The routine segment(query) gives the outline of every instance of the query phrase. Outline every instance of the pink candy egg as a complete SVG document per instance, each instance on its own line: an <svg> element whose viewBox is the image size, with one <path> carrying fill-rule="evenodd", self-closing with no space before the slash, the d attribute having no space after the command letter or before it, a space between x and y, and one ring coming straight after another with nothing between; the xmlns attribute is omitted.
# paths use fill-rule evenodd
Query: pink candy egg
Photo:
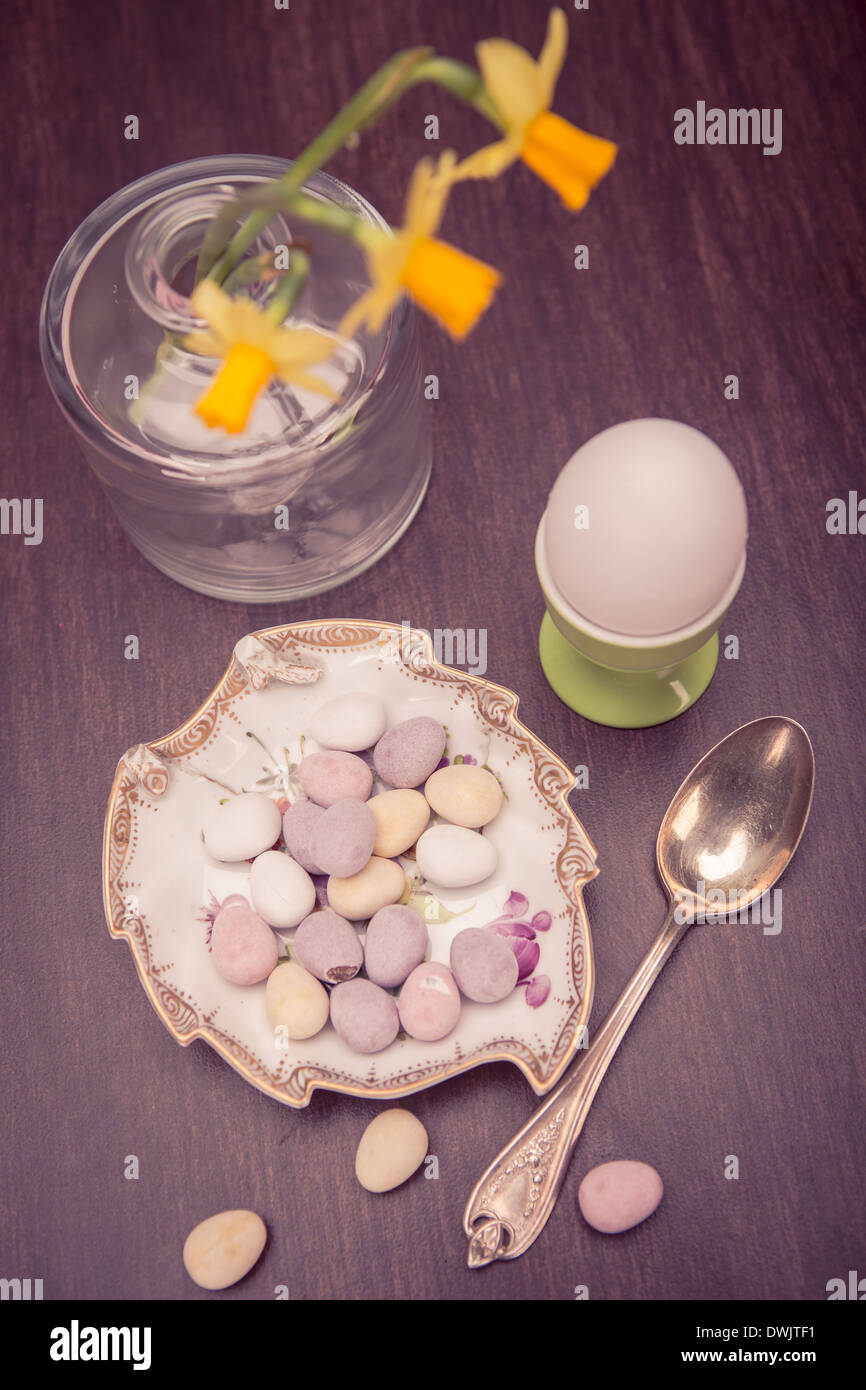
<svg viewBox="0 0 866 1390"><path fill-rule="evenodd" d="M638 1160L614 1160L595 1167L586 1174L578 1191L578 1202L585 1221L601 1233L621 1233L640 1223L655 1211L663 1196L662 1178L652 1166Z"/></svg>
<svg viewBox="0 0 866 1390"><path fill-rule="evenodd" d="M372 772L365 762L353 753L338 751L324 751L311 754L302 760L298 768L298 776L302 789L309 798L321 806L327 808L346 798L354 798L365 802L372 792Z"/></svg>
<svg viewBox="0 0 866 1390"><path fill-rule="evenodd" d="M461 1007L460 995L450 970L444 964L428 962L416 967L407 978L401 990L397 1004L402 1027L413 1038L424 1041L438 1041L451 1032L460 1017Z"/></svg>
<svg viewBox="0 0 866 1390"><path fill-rule="evenodd" d="M283 836L289 853L296 862L310 874L322 874L324 870L312 859L311 840L314 829L324 812L324 808L313 801L302 797L291 804L284 814L282 820Z"/></svg>
<svg viewBox="0 0 866 1390"><path fill-rule="evenodd" d="M238 986L249 986L264 980L276 966L279 954L277 938L262 917L247 907L231 906L220 911L214 921L211 938L211 951L215 967L223 979Z"/></svg>

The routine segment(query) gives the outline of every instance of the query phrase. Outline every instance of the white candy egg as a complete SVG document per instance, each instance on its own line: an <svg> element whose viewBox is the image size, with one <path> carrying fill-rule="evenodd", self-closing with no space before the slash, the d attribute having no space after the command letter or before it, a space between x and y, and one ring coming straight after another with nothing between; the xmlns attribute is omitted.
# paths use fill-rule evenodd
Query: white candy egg
<svg viewBox="0 0 866 1390"><path fill-rule="evenodd" d="M288 928L296 926L312 911L316 901L316 889L310 875L288 855L280 851L269 850L256 858L250 870L250 890L255 910L273 927Z"/></svg>
<svg viewBox="0 0 866 1390"><path fill-rule="evenodd" d="M240 794L214 808L204 826L204 839L207 850L215 858L224 862L236 862L252 858L273 845L281 834L281 815L275 802L263 794L251 792Z"/></svg>
<svg viewBox="0 0 866 1390"><path fill-rule="evenodd" d="M386 713L382 701L372 694L361 692L349 692L334 699L319 709L310 721L309 734L323 747L334 750L356 752L371 748L384 733L386 722Z"/></svg>
<svg viewBox="0 0 866 1390"><path fill-rule="evenodd" d="M458 888L473 885L486 879L496 867L497 853L491 841L476 831L460 826L441 824L432 827L422 834L416 845L416 864L423 877L443 887Z"/></svg>

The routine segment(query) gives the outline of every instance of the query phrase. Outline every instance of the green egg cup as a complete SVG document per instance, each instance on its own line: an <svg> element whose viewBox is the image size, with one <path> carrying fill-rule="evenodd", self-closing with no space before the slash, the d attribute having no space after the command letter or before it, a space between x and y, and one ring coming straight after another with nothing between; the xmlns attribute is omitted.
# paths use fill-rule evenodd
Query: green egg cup
<svg viewBox="0 0 866 1390"><path fill-rule="evenodd" d="M688 710L706 690L717 667L719 648L718 628L743 579L746 561L745 550L731 581L712 610L695 623L659 638L630 637L599 627L574 610L556 585L546 560L544 516L536 536L535 558L536 570L547 610L541 625L539 640L540 661L546 678L558 697L575 712L601 725L622 728L640 728L666 723Z"/></svg>
<svg viewBox="0 0 866 1390"><path fill-rule="evenodd" d="M683 713L704 693L716 669L719 647L718 634L714 632L698 650L672 665L652 670L624 670L600 664L576 649L559 630L548 611L542 621L539 637L539 653L545 677L558 697L575 712L592 721L609 727L640 728L665 723Z"/></svg>

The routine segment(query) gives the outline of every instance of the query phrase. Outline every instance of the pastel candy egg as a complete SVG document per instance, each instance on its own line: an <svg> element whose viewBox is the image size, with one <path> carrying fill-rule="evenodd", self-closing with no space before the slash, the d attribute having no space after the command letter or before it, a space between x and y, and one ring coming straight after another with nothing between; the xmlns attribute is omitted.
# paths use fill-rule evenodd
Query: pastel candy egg
<svg viewBox="0 0 866 1390"><path fill-rule="evenodd" d="M435 962L427 962L416 967L405 981L398 998L398 1012L403 1029L413 1038L424 1041L437 1041L448 1035L457 1023L461 1010L460 995L450 970L445 965Z"/></svg>
<svg viewBox="0 0 866 1390"><path fill-rule="evenodd" d="M383 735L376 745L373 757L375 768L380 777L391 786L397 788L415 788L426 781L441 759L445 748L446 734L442 724L429 716L419 716L399 723Z"/></svg>
<svg viewBox="0 0 866 1390"><path fill-rule="evenodd" d="M313 858L322 866L322 872L342 878L349 877L361 871L370 859L376 837L376 820L365 801L348 798L336 802L324 811L312 832L310 844Z"/></svg>
<svg viewBox="0 0 866 1390"><path fill-rule="evenodd" d="M397 862L373 856L359 873L348 877L333 876L328 880L327 889L328 903L334 911L352 921L359 921L369 918L380 909L398 901L407 886L405 874Z"/></svg>
<svg viewBox="0 0 866 1390"><path fill-rule="evenodd" d="M279 838L281 821L279 809L273 800L261 793L250 792L240 794L214 808L203 826L205 847L214 858L224 862L234 862L250 859L272 846Z"/></svg>
<svg viewBox="0 0 866 1390"><path fill-rule="evenodd" d="M492 843L478 832L464 827L440 824L427 829L416 844L416 864L423 877L443 887L458 888L476 884L487 878L496 869L497 853Z"/></svg>
<svg viewBox="0 0 866 1390"><path fill-rule="evenodd" d="M246 1275L259 1259L266 1243L267 1233L263 1220L255 1213L248 1210L231 1210L216 1214L199 1223L188 1235L183 1248L183 1263L191 1279L202 1288L210 1290L224 1289L237 1282Z"/></svg>
<svg viewBox="0 0 866 1390"><path fill-rule="evenodd" d="M277 939L267 922L250 908L238 905L225 908L214 919L210 943L213 962L220 976L230 983L240 986L250 986L267 978L277 963L279 952Z"/></svg>
<svg viewBox="0 0 866 1390"><path fill-rule="evenodd" d="M424 794L433 811L451 823L468 828L478 829L492 821L502 807L503 793L495 776L484 768L468 764L455 764L437 769L426 782Z"/></svg>
<svg viewBox="0 0 866 1390"><path fill-rule="evenodd" d="M396 904L381 909L374 914L368 925L364 946L364 962L367 976L381 987L392 988L402 984L414 968L423 961L429 942L427 927L419 914L412 907Z"/></svg>
<svg viewBox="0 0 866 1390"><path fill-rule="evenodd" d="M377 1193L392 1190L406 1181L420 1166L427 1154L428 1138L426 1130L419 1120L410 1112L400 1108L391 1108L377 1115L366 1127L356 1152L355 1171L359 1183L368 1191Z"/></svg>
<svg viewBox="0 0 866 1390"><path fill-rule="evenodd" d="M309 914L300 924L294 938L293 948L301 964L320 980L332 985L350 979L357 974L364 960L363 948L359 938L349 922L329 908Z"/></svg>
<svg viewBox="0 0 866 1390"><path fill-rule="evenodd" d="M376 794L366 803L375 818L376 832L373 853L384 858L393 858L409 849L424 831L429 820L430 808L425 797L417 790L395 789Z"/></svg>
<svg viewBox="0 0 866 1390"><path fill-rule="evenodd" d="M254 906L261 916L274 927L287 928L295 926L313 909L316 899L315 885L307 872L286 853L269 850L257 857L251 867L249 884Z"/></svg>
<svg viewBox="0 0 866 1390"><path fill-rule="evenodd" d="M656 1210L663 1196L663 1185L661 1177L653 1167L643 1162L634 1160L615 1160L598 1166L589 1171L583 1179L578 1190L578 1203L585 1220L598 1231L605 1233L621 1233L642 1222Z"/></svg>
<svg viewBox="0 0 866 1390"><path fill-rule="evenodd" d="M331 1020L340 1038L354 1051L366 1054L380 1051L394 1041L399 1030L399 1018L396 1004L392 996L368 979L353 979L336 985L331 993Z"/></svg>
<svg viewBox="0 0 866 1390"><path fill-rule="evenodd" d="M386 726L386 713L382 701L372 694L361 692L349 692L334 699L319 709L310 721L309 732L313 739L327 749L355 752L371 748L381 736Z"/></svg>
<svg viewBox="0 0 866 1390"><path fill-rule="evenodd" d="M353 798L365 801L369 798L372 788L372 772L364 761L351 752L333 751L312 753L302 760L298 768L298 776L302 789L311 800L326 808L343 799Z"/></svg>
<svg viewBox="0 0 866 1390"><path fill-rule="evenodd" d="M471 1000L482 1003L498 1002L512 993L519 975L519 965L517 957L505 938L483 928L466 928L457 934L452 943L450 953L451 970L462 993Z"/></svg>
<svg viewBox="0 0 866 1390"><path fill-rule="evenodd" d="M282 823L283 835L288 851L298 864L311 874L320 874L324 871L313 860L310 846L313 831L324 812L324 808L313 801L302 797L292 803L283 815Z"/></svg>
<svg viewBox="0 0 866 1390"><path fill-rule="evenodd" d="M266 989L266 1009L272 1026L285 1029L288 1037L293 1040L307 1039L318 1033L327 1021L329 1010L329 996L322 984L302 966L294 962L281 962L268 977Z"/></svg>

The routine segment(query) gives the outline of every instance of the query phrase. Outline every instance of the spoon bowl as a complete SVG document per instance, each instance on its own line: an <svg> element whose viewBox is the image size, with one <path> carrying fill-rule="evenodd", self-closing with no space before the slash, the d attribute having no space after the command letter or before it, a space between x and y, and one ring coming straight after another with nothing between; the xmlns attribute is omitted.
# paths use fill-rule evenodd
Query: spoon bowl
<svg viewBox="0 0 866 1390"><path fill-rule="evenodd" d="M656 847L657 868L670 898L699 911L711 906L714 912L720 911L717 894L724 893L728 914L744 910L768 891L781 875L800 841L810 809L814 782L814 754L807 734L799 723L781 716L768 716L743 725L714 746L689 773L672 800L661 824ZM710 891L716 900L706 902Z"/></svg>

